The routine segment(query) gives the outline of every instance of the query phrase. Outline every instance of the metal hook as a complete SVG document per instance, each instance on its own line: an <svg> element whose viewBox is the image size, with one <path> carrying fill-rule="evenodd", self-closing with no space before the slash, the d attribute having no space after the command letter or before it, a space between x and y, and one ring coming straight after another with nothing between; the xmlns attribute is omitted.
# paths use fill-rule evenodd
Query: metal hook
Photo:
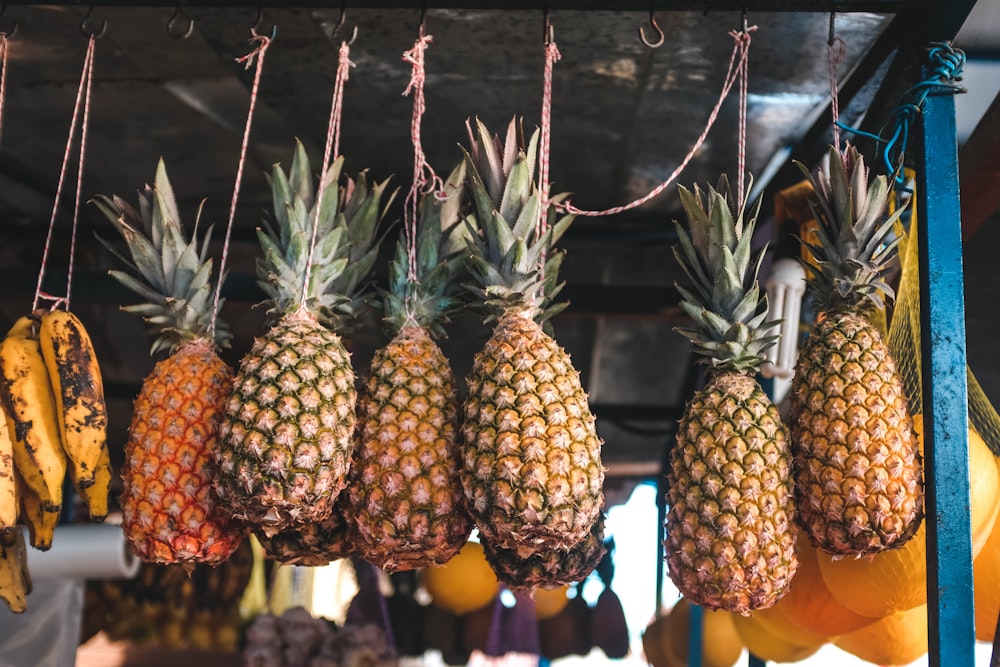
<svg viewBox="0 0 1000 667"><path fill-rule="evenodd" d="M260 35L259 31L263 18L263 11L262 7L258 6L257 13L257 17L255 23L251 27L251 32L254 37L259 37ZM277 31L277 26L273 24L271 31L270 39L275 39Z"/></svg>
<svg viewBox="0 0 1000 667"><path fill-rule="evenodd" d="M88 25L95 9L91 3L86 14L82 20L80 25L80 29L83 35L96 40L101 38L106 34L108 26L108 19L103 20L98 30L96 31L92 30Z"/></svg>
<svg viewBox="0 0 1000 667"><path fill-rule="evenodd" d="M426 3L422 3L419 18L419 28L418 33L420 38L424 38L426 35L425 26L426 28L426 18L427 8Z"/></svg>
<svg viewBox="0 0 1000 667"><path fill-rule="evenodd" d="M741 8L741 21L742 33L746 36L749 32L748 19L748 15L746 7Z"/></svg>
<svg viewBox="0 0 1000 667"><path fill-rule="evenodd" d="M554 27L549 14L548 8L546 6L543 11L544 22L543 31L543 44L546 46L554 42Z"/></svg>
<svg viewBox="0 0 1000 667"><path fill-rule="evenodd" d="M828 46L832 46L834 43L836 35L835 32L835 22L836 12L832 10L830 14L829 25L828 42Z"/></svg>
<svg viewBox="0 0 1000 667"><path fill-rule="evenodd" d="M346 0L341 3L339 19L331 34L331 41L335 38L344 25L346 18ZM354 25L351 37L347 42L348 46L353 45L358 33L358 26Z"/></svg>
<svg viewBox="0 0 1000 667"><path fill-rule="evenodd" d="M179 32L175 31L175 26L178 20L182 15L182 11L180 5L178 5L168 21L166 27L168 34L175 39L187 39L193 33L194 25L194 19L188 17L188 23L186 28Z"/></svg>
<svg viewBox="0 0 1000 667"><path fill-rule="evenodd" d="M16 34L18 29L19 23L15 20L10 30L6 31L0 29L0 34L5 34L7 39L12 39ZM7 6L5 2L0 5L0 19L6 14Z"/></svg>
<svg viewBox="0 0 1000 667"><path fill-rule="evenodd" d="M664 32L658 24L655 17L655 12L651 8L649 15L649 22L657 37L656 41L652 41L648 40L644 31L644 27L640 26L638 29L640 39L644 45L650 48L658 48L664 44L665 40L665 36Z"/></svg>

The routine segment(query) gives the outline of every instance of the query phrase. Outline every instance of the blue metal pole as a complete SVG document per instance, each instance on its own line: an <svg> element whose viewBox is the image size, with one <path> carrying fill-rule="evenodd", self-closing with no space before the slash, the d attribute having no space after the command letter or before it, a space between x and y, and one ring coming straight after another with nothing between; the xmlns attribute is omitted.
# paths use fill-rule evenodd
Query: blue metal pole
<svg viewBox="0 0 1000 667"><path fill-rule="evenodd" d="M974 665L974 621L968 446L968 425L965 322L960 206L954 96L955 90L940 88L926 97L922 112L922 164L918 166L921 308L925 449L929 648L930 667L960 667Z"/></svg>
<svg viewBox="0 0 1000 667"><path fill-rule="evenodd" d="M700 606L692 603L690 606L689 625L688 662L688 667L702 667L702 657L704 609Z"/></svg>

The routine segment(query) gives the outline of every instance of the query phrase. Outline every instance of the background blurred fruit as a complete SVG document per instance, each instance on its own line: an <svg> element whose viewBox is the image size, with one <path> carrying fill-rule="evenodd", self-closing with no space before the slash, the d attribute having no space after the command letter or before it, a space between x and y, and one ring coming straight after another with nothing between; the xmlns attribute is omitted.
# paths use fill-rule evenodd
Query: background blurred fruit
<svg viewBox="0 0 1000 667"><path fill-rule="evenodd" d="M887 667L899 665L908 665L928 652L927 604L917 607L888 616L860 629L842 636L834 641L835 645L863 660Z"/></svg>
<svg viewBox="0 0 1000 667"><path fill-rule="evenodd" d="M482 546L478 543L469 541L458 554L443 565L425 568L422 572L422 584L430 595L434 604L455 614L463 614L488 605L499 592L499 583L496 576L486 560Z"/></svg>

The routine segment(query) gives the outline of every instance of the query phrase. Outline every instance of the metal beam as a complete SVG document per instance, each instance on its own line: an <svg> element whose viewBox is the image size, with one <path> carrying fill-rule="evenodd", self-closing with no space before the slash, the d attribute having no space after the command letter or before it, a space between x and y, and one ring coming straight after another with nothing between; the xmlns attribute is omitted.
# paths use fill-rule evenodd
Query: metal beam
<svg viewBox="0 0 1000 667"><path fill-rule="evenodd" d="M416 11L423 9L522 10L628 11L648 13L652 4L659 11L691 11L814 12L829 13L833 6L838 13L857 12L894 13L916 4L915 0L660 0L652 3L648 0L371 0L349 0L345 6L349 9L412 9ZM213 8L255 8L259 5L241 0L192 0L183 3L183 6ZM130 0L102 0L97 2L65 0L53 0L45 5L88 7L92 6L131 7L137 5ZM336 9L342 6L337 0L291 0L290 2L272 3L275 8L315 8ZM174 8L178 5L177 0L143 0L141 6ZM14 0L7 5L32 5L38 2L30 0Z"/></svg>

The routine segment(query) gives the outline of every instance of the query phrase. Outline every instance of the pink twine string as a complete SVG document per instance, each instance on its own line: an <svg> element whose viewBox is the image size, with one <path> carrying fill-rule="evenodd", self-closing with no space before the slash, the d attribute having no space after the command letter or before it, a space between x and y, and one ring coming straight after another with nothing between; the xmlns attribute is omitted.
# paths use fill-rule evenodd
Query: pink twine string
<svg viewBox="0 0 1000 667"><path fill-rule="evenodd" d="M846 41L840 37L835 37L828 42L827 48L831 101L832 125L834 145L839 149L840 145L839 104L838 67L843 61L846 56Z"/></svg>
<svg viewBox="0 0 1000 667"><path fill-rule="evenodd" d="M543 94L541 118L539 161L538 165L539 171L540 204L539 209L539 218L535 228L538 235L543 234L547 226L550 189L549 175L550 155L552 90L554 64L562 58L554 38L547 40L545 47L545 64L543 76Z"/></svg>
<svg viewBox="0 0 1000 667"><path fill-rule="evenodd" d="M749 46L751 38L750 34L751 30L755 30L756 26L751 27L745 27L742 31L733 33L734 38L744 44L742 57L739 62L739 100L738 123L738 172L737 201L739 206L743 205L745 194L746 162L748 86L749 76Z"/></svg>
<svg viewBox="0 0 1000 667"><path fill-rule="evenodd" d="M240 187L244 171L253 116L258 96L265 55L272 39L253 30L250 44L254 47L248 54L236 60L248 69L256 62L256 69L251 91L247 119L244 130L229 214L219 266L218 279L214 296L212 316L208 333L210 341L214 341L221 297L222 284L230 246L232 229L235 217Z"/></svg>
<svg viewBox="0 0 1000 667"><path fill-rule="evenodd" d="M9 46L9 37L7 33L0 33L0 136L2 136L2 126L3 114L5 106L7 77L8 52Z"/></svg>
<svg viewBox="0 0 1000 667"><path fill-rule="evenodd" d="M422 118L426 110L424 86L426 80L425 67L425 53L432 40L432 36L423 33L423 29L410 50L403 52L402 60L411 64L411 78L402 95L413 95L413 107L410 131L414 154L413 176L410 189L404 201L404 232L407 246L408 278L412 283L418 281L417 250L417 223L420 194L436 191L439 198L443 196L443 182L427 162L422 145L421 130Z"/></svg>
<svg viewBox="0 0 1000 667"><path fill-rule="evenodd" d="M319 184L316 195L308 255L308 259L304 273L299 308L305 310L307 303L308 288L311 277L313 260L317 240L321 205L325 191L331 158L340 157L339 147L342 121L343 98L346 81L349 77L349 70L354 64L350 59L350 43L343 40L338 53L338 64L332 98Z"/></svg>
<svg viewBox="0 0 1000 667"><path fill-rule="evenodd" d="M732 31L728 34L735 40L722 90L718 99L710 114L705 127L686 156L666 180L642 197L626 204L599 211L590 211L577 208L569 201L559 202L553 205L557 210L582 216L595 217L613 215L639 207L658 196L671 185L699 151L716 121L722 106L737 78L746 74L743 64L749 57L750 32L756 30L756 26L751 26L745 31Z"/></svg>
<svg viewBox="0 0 1000 667"><path fill-rule="evenodd" d="M69 309L69 284L72 280L73 256L79 209L79 202L84 162L85 136L86 127L89 117L90 85L92 77L95 48L95 36L92 35L89 40L75 102L67 141L58 181L49 225L43 250L42 259L32 305L32 311L37 310L40 299L44 298L52 302L53 309L61 304ZM78 164L78 174L69 263L67 272L68 278L67 292L65 297L55 297L42 291L42 286L64 183L81 110L84 114L80 154Z"/></svg>

